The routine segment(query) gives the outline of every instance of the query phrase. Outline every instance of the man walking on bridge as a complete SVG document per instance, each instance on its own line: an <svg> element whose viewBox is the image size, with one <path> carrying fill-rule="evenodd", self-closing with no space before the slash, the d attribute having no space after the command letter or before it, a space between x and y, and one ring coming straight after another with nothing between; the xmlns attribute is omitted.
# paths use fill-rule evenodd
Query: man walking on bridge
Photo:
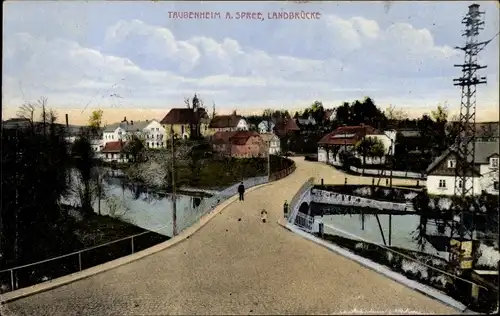
<svg viewBox="0 0 500 316"><path fill-rule="evenodd" d="M239 199L240 201L244 201L244 196L245 188L243 183L242 181L238 187Z"/></svg>

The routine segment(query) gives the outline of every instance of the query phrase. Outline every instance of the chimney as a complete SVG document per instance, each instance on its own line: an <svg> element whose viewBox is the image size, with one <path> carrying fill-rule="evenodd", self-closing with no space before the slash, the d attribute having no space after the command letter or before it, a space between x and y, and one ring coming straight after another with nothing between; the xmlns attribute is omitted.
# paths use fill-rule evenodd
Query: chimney
<svg viewBox="0 0 500 316"><path fill-rule="evenodd" d="M134 121L132 119L130 122L130 125L133 125Z"/></svg>
<svg viewBox="0 0 500 316"><path fill-rule="evenodd" d="M68 114L65 114L65 117L66 127L69 128L69 119Z"/></svg>

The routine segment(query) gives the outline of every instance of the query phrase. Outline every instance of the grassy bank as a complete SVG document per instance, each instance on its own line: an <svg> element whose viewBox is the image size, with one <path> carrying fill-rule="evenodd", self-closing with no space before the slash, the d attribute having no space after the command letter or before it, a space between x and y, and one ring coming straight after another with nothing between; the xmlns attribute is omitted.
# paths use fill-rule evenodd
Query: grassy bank
<svg viewBox="0 0 500 316"><path fill-rule="evenodd" d="M66 240L71 240L70 245L66 245L61 253L51 255L40 260L48 259L58 256L62 256L85 249L90 249L81 253L81 258L77 254L16 270L14 274L17 289L29 286L80 271L80 263L83 270L130 254L132 253L132 243L130 238L113 243L112 242L134 235L142 234L134 238L133 245L133 251L138 252L169 239L169 237L158 234L108 216L103 216L96 214L91 214L77 221L69 216L65 225L72 227L72 234L65 237ZM0 293L11 291L10 271L0 274ZM15 266L30 264L34 261L20 262Z"/></svg>
<svg viewBox="0 0 500 316"><path fill-rule="evenodd" d="M447 271L447 263L444 259L424 253L396 247L388 247L396 252L389 251L376 245L334 235L324 234L323 238L328 241L370 260L383 265L398 273L403 275L410 279L432 287L445 293L449 296L461 302L472 310L483 313L492 311L496 306L498 293L490 289L487 291L481 291L478 301L473 300L471 293L471 287L470 283L453 278L446 274L439 271ZM460 276L462 278L471 280L470 275L465 273ZM314 234L320 238L322 237L318 234ZM426 263L424 265L418 262Z"/></svg>
<svg viewBox="0 0 500 316"><path fill-rule="evenodd" d="M176 170L175 182L177 187L184 187L215 190L219 190L224 189L244 179L249 178L264 176L268 175L268 161L264 158L244 158L238 159L234 158L218 159L210 157L206 158L190 159L186 161L180 159L176 160ZM155 187L168 190L171 186L171 165L162 163L160 155L142 163L130 165L125 171L129 178L133 180L142 182L151 187ZM270 156L270 165L271 173L275 173L283 170L289 167L294 163L291 160L277 156Z"/></svg>

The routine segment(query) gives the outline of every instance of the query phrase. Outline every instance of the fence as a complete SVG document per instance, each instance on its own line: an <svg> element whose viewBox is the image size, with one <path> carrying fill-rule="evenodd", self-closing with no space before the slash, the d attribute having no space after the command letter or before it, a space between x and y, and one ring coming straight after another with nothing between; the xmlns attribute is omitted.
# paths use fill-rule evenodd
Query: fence
<svg viewBox="0 0 500 316"><path fill-rule="evenodd" d="M390 176L391 172L390 170L368 169L358 168L354 166L349 166L350 170L355 173L367 175L372 175L381 176L382 174L386 177ZM406 171L402 171L392 170L392 177L405 178L420 180L426 180L426 175L419 173ZM342 163L337 161L331 161L326 163L338 167L342 167Z"/></svg>
<svg viewBox="0 0 500 316"><path fill-rule="evenodd" d="M311 189L314 185L315 178L309 178L299 189L295 195L292 198L288 206L288 222L293 223L297 212L298 211L298 207L296 207L300 201L300 199L303 193ZM297 211L293 211L296 209L297 209Z"/></svg>
<svg viewBox="0 0 500 316"><path fill-rule="evenodd" d="M362 207L373 208L381 210L392 210L413 212L415 211L412 203L396 203L392 202L380 201L361 197L342 194L323 190L313 189L312 188L311 193L313 202L328 204Z"/></svg>
<svg viewBox="0 0 500 316"><path fill-rule="evenodd" d="M498 292L494 289L485 286L459 276L448 269L446 260L434 257L414 251L408 251L400 248L394 249L363 238L323 222L324 228L324 236L320 233L313 234L331 243L348 249L350 252L384 266L388 269L405 276L410 279L439 290L456 300L461 302L470 308L473 307L479 312L490 312L498 307L497 298ZM472 299L473 287L479 288L479 299ZM319 219L315 221L318 225L323 220Z"/></svg>
<svg viewBox="0 0 500 316"><path fill-rule="evenodd" d="M0 272L0 294L36 284L86 269L148 248L161 242L168 240L170 238L155 233L173 224L171 222L166 225L153 230L144 232L106 243L60 256L24 265L2 270ZM238 182L232 186L207 199L203 199L198 207L188 208L181 214L178 223L182 223L182 226L178 226L176 231L181 232L191 226L203 216L215 209L219 204L237 193ZM248 188L269 182L268 176L262 177L250 178L243 181L246 188ZM284 170L271 175L271 179L275 180L280 179L292 173L295 169L295 163ZM59 261L59 263L52 265L47 263Z"/></svg>
<svg viewBox="0 0 500 316"><path fill-rule="evenodd" d="M157 234L153 231L147 231L138 234L74 252L60 256L20 266L14 267L0 271L0 293L4 293L59 277L86 269L143 250L168 239L168 237ZM53 265L47 263L56 261L60 263ZM155 231L162 230L163 226Z"/></svg>
<svg viewBox="0 0 500 316"><path fill-rule="evenodd" d="M279 180L287 176L296 170L296 166L294 162L291 166L283 170L276 172L272 173L269 180L270 182Z"/></svg>
<svg viewBox="0 0 500 316"><path fill-rule="evenodd" d="M294 225L307 232L312 233L314 232L314 217L308 215L303 213L298 212L296 216L295 215Z"/></svg>
<svg viewBox="0 0 500 316"><path fill-rule="evenodd" d="M383 175L387 177L392 173L393 178L394 177L406 178L423 180L427 177L426 176L420 173L411 172L405 171L388 170L368 169L358 168L354 166L350 166L351 171L352 171L356 173L367 175L380 175L385 174Z"/></svg>

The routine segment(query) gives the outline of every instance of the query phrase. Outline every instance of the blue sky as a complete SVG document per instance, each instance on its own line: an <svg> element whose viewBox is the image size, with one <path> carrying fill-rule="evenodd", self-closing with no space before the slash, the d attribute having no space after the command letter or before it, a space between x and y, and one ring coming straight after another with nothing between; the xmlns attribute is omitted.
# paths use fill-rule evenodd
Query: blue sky
<svg viewBox="0 0 500 316"><path fill-rule="evenodd" d="M183 99L197 91L210 107L214 101L220 109L259 109L267 107L303 108L317 99L329 106L371 95L383 109L390 104L412 111L447 103L452 110L460 103L460 90L452 85L452 78L461 75L453 65L462 62L463 55L452 47L463 44L460 22L470 2L382 2L323 2L304 4L280 2L227 3L223 2L98 2L33 2L4 2L4 43L3 104L8 107L17 106L25 100L33 100L42 95L48 97L50 104L56 107L81 108L90 102L92 107L150 108L155 109L183 106ZM266 13L281 11L298 11L321 12L320 20L269 20L259 21L225 20L170 20L167 12L202 11L235 12L257 11ZM488 85L479 87L478 106L498 109L498 37L481 53L480 60L489 66L483 72L488 78ZM482 40L491 38L499 28L498 8L495 2L479 2L485 12L486 28L481 35Z"/></svg>

